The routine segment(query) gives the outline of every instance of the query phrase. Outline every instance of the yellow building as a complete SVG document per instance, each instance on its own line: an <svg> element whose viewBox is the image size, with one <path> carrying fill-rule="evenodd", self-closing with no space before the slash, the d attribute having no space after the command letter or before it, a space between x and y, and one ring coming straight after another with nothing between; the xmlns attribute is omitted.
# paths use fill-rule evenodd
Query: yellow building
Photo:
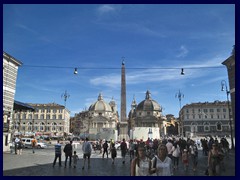
<svg viewBox="0 0 240 180"><path fill-rule="evenodd" d="M14 111L13 116L13 130L16 132L21 132L21 134L29 135L33 132L37 135L58 136L64 136L69 134L70 126L70 111L63 106L55 103L42 104L38 104L28 103L28 105L29 105L35 109L35 111L33 112L27 110L25 111Z"/></svg>

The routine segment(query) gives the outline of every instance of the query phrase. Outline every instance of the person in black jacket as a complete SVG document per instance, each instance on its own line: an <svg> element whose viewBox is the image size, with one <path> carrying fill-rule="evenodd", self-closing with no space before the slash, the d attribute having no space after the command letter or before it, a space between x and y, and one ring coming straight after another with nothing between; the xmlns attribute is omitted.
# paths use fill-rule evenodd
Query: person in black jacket
<svg viewBox="0 0 240 180"><path fill-rule="evenodd" d="M70 158L69 161L69 167L71 167L72 155L72 141L70 141L70 143L65 145L64 150L63 150L65 154L65 168L66 168L68 156Z"/></svg>

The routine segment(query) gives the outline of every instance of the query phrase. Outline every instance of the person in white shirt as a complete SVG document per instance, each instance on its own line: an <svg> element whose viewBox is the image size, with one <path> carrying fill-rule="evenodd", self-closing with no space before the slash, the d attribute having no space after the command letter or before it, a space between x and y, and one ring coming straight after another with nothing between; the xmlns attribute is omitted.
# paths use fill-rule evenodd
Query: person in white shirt
<svg viewBox="0 0 240 180"><path fill-rule="evenodd" d="M87 137L84 143L83 142L82 149L83 153L84 163L82 169L83 170L84 170L86 159L87 157L88 159L88 170L90 167L90 158L92 150L92 148L91 144L88 140L88 139Z"/></svg>
<svg viewBox="0 0 240 180"><path fill-rule="evenodd" d="M144 146L140 145L139 147L138 145L137 153L137 157L132 160L131 167L131 176L148 176L149 174L150 160L146 155L146 150Z"/></svg>
<svg viewBox="0 0 240 180"><path fill-rule="evenodd" d="M168 153L166 145L162 144L160 144L157 151L157 156L153 157L153 159L151 161L151 169L149 170L150 174L155 174L157 176L171 176L173 175L173 171L172 162L171 158L168 157Z"/></svg>

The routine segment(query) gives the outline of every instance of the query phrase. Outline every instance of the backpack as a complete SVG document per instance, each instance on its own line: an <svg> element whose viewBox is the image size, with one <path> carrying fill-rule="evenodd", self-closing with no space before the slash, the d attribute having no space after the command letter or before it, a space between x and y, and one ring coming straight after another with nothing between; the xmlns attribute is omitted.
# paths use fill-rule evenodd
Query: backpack
<svg viewBox="0 0 240 180"><path fill-rule="evenodd" d="M91 146L89 142L88 141L85 145L84 152L87 153L91 153Z"/></svg>
<svg viewBox="0 0 240 180"><path fill-rule="evenodd" d="M107 149L108 148L108 144L106 143L104 143L103 146L104 149Z"/></svg>

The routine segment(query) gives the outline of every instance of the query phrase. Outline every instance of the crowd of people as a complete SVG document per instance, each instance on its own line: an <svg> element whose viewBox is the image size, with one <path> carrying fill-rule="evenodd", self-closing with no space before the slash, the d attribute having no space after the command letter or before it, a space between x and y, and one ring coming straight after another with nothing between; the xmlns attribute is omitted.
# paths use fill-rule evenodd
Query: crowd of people
<svg viewBox="0 0 240 180"><path fill-rule="evenodd" d="M225 169L223 159L229 155L229 144L226 138L221 138L220 141L216 138L211 137L198 140L180 138L176 137L166 137L168 138L156 139L149 139L146 141L141 140L139 141L130 139L128 142L124 139L120 142L121 158L121 163L125 165L127 153L129 155L131 167L130 172L131 176L172 176L181 167L188 172L190 168L193 172L197 170L199 149L201 147L203 156L207 156L206 169L206 175L213 176L217 176L221 175L221 171ZM116 160L117 154L116 143L112 139L108 141L106 140L100 140L91 143L87 137L82 144L83 159L82 170L86 168L90 169L91 165L90 162L92 151L99 151L102 157L102 159L111 157L113 166ZM52 167L54 167L58 159L59 166L62 166L61 161L62 152L65 154L65 159L64 166L66 169L67 165L76 169L79 158L80 159L73 147L71 140L65 146L58 140L55 146L55 156ZM16 137L14 141L15 143L15 154L22 154L22 142L20 138ZM33 153L34 153L35 143L34 139L32 142ZM179 166L181 162L183 166Z"/></svg>

